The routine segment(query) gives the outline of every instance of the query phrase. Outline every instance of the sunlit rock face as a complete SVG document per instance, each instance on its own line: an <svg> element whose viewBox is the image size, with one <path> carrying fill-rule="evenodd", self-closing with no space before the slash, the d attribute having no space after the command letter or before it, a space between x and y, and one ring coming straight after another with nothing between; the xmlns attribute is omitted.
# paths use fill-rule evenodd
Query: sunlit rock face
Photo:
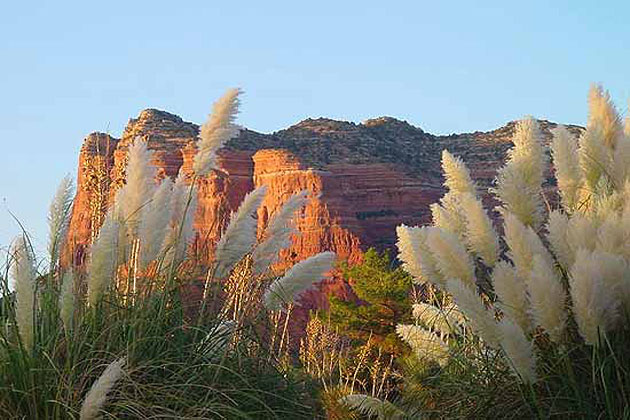
<svg viewBox="0 0 630 420"><path fill-rule="evenodd" d="M245 129L219 153L219 169L197 180L199 193L195 222L196 236L194 250L203 261L211 260L216 241L244 196L257 186L268 185L267 195L258 213L259 236L274 213L292 194L305 189L313 194L297 220L298 235L293 238L291 247L283 252L276 268L280 270L321 251L330 250L352 263L361 260L362 251L372 246L382 249L392 248L395 243L395 226L401 223L416 225L430 222L430 204L436 202L443 193L440 165L441 151L446 149L465 160L479 186L488 208L495 207L487 191L504 159L515 127L514 121L494 131L435 136L405 122L385 116L358 124L327 119L308 119L286 129L270 134L261 134ZM76 199L63 258L65 264L83 265L86 252L118 190L125 183L125 168L129 144L138 137L148 140L148 148L154 151L158 176L175 178L180 170L191 180L198 126L164 111L148 109L129 121L120 140L101 133L90 134L85 140L79 158ZM350 297L350 288L337 276L303 295L300 316L305 319L308 309L325 306L327 293ZM541 120L542 133L547 143L556 124ZM550 201L554 200L553 184L546 187ZM570 126L570 130L577 135L582 128Z"/></svg>

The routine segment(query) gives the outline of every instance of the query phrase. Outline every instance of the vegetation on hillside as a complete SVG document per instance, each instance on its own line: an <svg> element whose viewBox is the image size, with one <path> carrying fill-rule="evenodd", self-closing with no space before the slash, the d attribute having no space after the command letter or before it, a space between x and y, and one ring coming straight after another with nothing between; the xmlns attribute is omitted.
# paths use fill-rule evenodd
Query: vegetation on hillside
<svg viewBox="0 0 630 420"><path fill-rule="evenodd" d="M197 178L215 169L216 151L239 132L234 123L241 91L231 89L217 103L201 130L192 173L158 181L151 151L139 137L130 145L125 184L116 194L91 245L84 269L60 264L72 202L72 183L64 179L51 205L48 257L38 262L26 233L15 239L0 274L0 417L5 418L318 418L341 419L470 418L629 418L630 393L630 178L630 118L624 126L607 93L595 85L589 93L589 124L577 140L566 128L557 127L550 147L558 196L544 195L549 160L537 121L529 117L516 125L512 147L491 191L500 205L490 212L483 207L480 191L462 160L445 150L441 158L447 192L432 208L432 226L397 227L400 267L385 254L368 249L358 265L339 267L357 299L330 298L328 309L313 313L298 347L290 327L297 297L332 270L336 255L326 251L299 262L282 274L271 269L296 232L293 221L310 196L305 190L294 195L272 215L259 238L256 215L267 191L263 185L246 195L215 246L213 263L203 266L190 251Z"/></svg>
<svg viewBox="0 0 630 420"><path fill-rule="evenodd" d="M630 120L624 128L608 94L595 85L589 93L589 120L585 132L576 140L563 126L556 130L551 149L560 200L544 196L542 186L548 162L536 120L529 118L519 122L505 166L499 170L493 192L499 203L500 227L496 230L490 214L485 211L465 163L444 150L442 161L447 194L432 207L434 225L419 227L398 226L399 257L417 284L431 291L429 299L415 307L417 322L398 325L398 333L416 352L416 361L409 362L401 397L392 403L360 395L342 400L359 411L382 418L451 417L480 418L627 418L630 395L630 359L628 355L630 292ZM426 321L438 315L440 322Z"/></svg>
<svg viewBox="0 0 630 420"><path fill-rule="evenodd" d="M237 132L233 122L238 106L239 90L230 90L217 102L200 135L192 180L181 174L174 183L169 178L157 182L152 153L142 139L136 139L129 151L125 185L118 192L91 247L86 270L59 264L72 204L72 183L64 179L51 206L48 262L37 262L27 234L17 237L8 255L1 278L0 379L0 417L5 418L177 418L311 418L319 412L310 379L286 362L289 350L286 326L293 300L331 269L336 255L327 251L300 262L280 277L268 270L278 252L288 245L287 238L294 232L292 219L305 202L306 193L296 194L272 219L264 239L257 244L255 215L266 191L261 187L246 196L216 246L215 261L210 267L202 267L187 250L193 234L192 223L196 197L195 178L214 169L216 150Z"/></svg>

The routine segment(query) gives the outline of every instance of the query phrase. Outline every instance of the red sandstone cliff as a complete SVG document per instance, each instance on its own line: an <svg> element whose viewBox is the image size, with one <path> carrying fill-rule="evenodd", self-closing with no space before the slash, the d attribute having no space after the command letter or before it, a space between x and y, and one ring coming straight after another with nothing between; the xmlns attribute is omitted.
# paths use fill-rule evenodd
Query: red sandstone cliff
<svg viewBox="0 0 630 420"><path fill-rule="evenodd" d="M342 258L356 263L361 257L361 251L370 246L389 248L395 243L395 226L401 223L417 224L430 222L429 205L441 197L440 152L445 148L464 159L471 169L474 179L484 188L489 186L509 147L514 122L492 132L441 136L434 136L408 124L391 118L378 118L359 124L322 119L304 121L285 130L266 135L244 130L221 151L219 162L221 169L199 180L199 204L196 210L196 250L202 258L209 258L222 230L246 193L261 185L268 185L267 195L259 211L259 233L263 230L270 217L293 193L306 189L314 193L298 222L299 235L293 241L291 248L283 252L280 266L286 266L323 250L333 250ZM85 252L101 222L104 212L124 180L124 170L128 145L136 137L147 139L149 148L155 151L155 162L159 177L175 177L181 167L190 176L195 151L194 142L198 127L170 113L149 109L141 112L138 118L130 120L120 140L98 133L86 137L79 159L77 190L64 261L82 265ZM347 286L337 278L325 282L303 298L305 308L321 306L327 293L348 294ZM547 139L554 124L542 120L541 127ZM579 127L569 127L576 133Z"/></svg>

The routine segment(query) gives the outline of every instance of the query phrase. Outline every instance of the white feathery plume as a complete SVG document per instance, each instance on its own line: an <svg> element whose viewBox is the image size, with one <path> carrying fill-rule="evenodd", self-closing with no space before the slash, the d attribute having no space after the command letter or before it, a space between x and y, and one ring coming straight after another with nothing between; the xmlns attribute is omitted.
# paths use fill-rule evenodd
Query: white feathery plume
<svg viewBox="0 0 630 420"><path fill-rule="evenodd" d="M554 137L551 145L551 149L559 193L560 193L565 210L570 211L574 209L578 203L579 194L578 193L581 183L581 176L580 163L578 153L578 143L564 126L560 126L554 130Z"/></svg>
<svg viewBox="0 0 630 420"><path fill-rule="evenodd" d="M153 156L153 152L148 149L147 142L140 138L136 138L133 144L129 147L128 156L128 162L126 168L126 182L119 192L116 199L129 234L135 236L137 232L138 225L148 204L153 196L156 186L155 178L157 173L156 169L152 162Z"/></svg>
<svg viewBox="0 0 630 420"><path fill-rule="evenodd" d="M409 227L404 225L400 225L396 227L397 235L397 246L399 250L398 259L403 262L403 268L414 277L414 282L418 284L423 284L428 282L440 287L444 287L444 280L441 274L437 270L435 260L426 242L429 227Z"/></svg>
<svg viewBox="0 0 630 420"><path fill-rule="evenodd" d="M613 160L611 174L616 187L620 190L628 179L630 181L630 133L629 135L621 136L618 141L613 156ZM628 121L630 121L630 117L628 117Z"/></svg>
<svg viewBox="0 0 630 420"><path fill-rule="evenodd" d="M170 205L172 196L173 183L169 178L165 178L154 192L151 202L146 205L139 228L140 248L139 265L141 269L145 268L149 263L157 258L166 237L170 222L172 209Z"/></svg>
<svg viewBox="0 0 630 420"><path fill-rule="evenodd" d="M566 325L567 315L565 306L566 298L566 294L564 289L552 266L549 266L546 260L539 255L534 255L533 260L533 267L530 275L527 279L527 287L531 309L531 312L535 325L541 326L549 335L552 341L559 343Z"/></svg>
<svg viewBox="0 0 630 420"><path fill-rule="evenodd" d="M117 267L117 243L119 235L120 225L114 216L114 212L108 212L98 235L91 248L90 260L87 268L88 276L88 282L87 298L89 306L95 306L112 281Z"/></svg>
<svg viewBox="0 0 630 420"><path fill-rule="evenodd" d="M576 254L575 262L570 272L569 283L573 306L573 313L581 335L588 344L597 345L599 341L598 333L605 333L614 326L618 319L619 313L619 300L618 295L620 291L611 280L607 281L606 276L611 269L610 263L604 254L600 252L592 252L581 247Z"/></svg>
<svg viewBox="0 0 630 420"><path fill-rule="evenodd" d="M567 242L571 250L571 254L572 258L569 262L569 266L573 264L577 250L583 248L592 251L595 249L597 242L597 227L594 222L582 214L580 213L575 213L569 220L566 234Z"/></svg>
<svg viewBox="0 0 630 420"><path fill-rule="evenodd" d="M437 227L449 232L456 234L459 239L463 241L465 236L466 224L466 219L462 208L461 199L461 195L449 192L441 198L439 203L435 203L431 204L430 209L432 214L433 226Z"/></svg>
<svg viewBox="0 0 630 420"><path fill-rule="evenodd" d="M215 274L215 278L223 278L227 276L237 262L241 260L245 255L251 251L256 242L257 219L256 218L257 211L261 204L265 196L267 190L267 186L260 186L246 195L240 205L237 211L232 214L230 221L227 227L217 245L215 252L216 269Z"/></svg>
<svg viewBox="0 0 630 420"><path fill-rule="evenodd" d="M363 415L370 417L375 417L379 420L396 420L405 418L405 413L395 406L391 402L363 394L349 394L339 399L339 403L346 405L352 409L359 411Z"/></svg>
<svg viewBox="0 0 630 420"><path fill-rule="evenodd" d="M397 324L396 329L397 335L410 346L418 358L438 363L440 366L444 366L448 361L449 351L448 345L434 333L421 327L414 325L409 325Z"/></svg>
<svg viewBox="0 0 630 420"><path fill-rule="evenodd" d="M514 267L504 261L500 261L495 267L492 274L492 279L495 293L500 301L495 305L504 312L508 317L516 322L524 331L529 332L531 329L531 321L528 313L527 286L525 282L518 276Z"/></svg>
<svg viewBox="0 0 630 420"><path fill-rule="evenodd" d="M613 254L621 255L630 260L630 233L623 228L622 215L619 211L611 214L603 220L597 230L597 236L596 249L602 251Z"/></svg>
<svg viewBox="0 0 630 420"><path fill-rule="evenodd" d="M441 309L431 304L420 302L412 305L412 316L423 324L428 328L446 335L458 332L458 325L463 325L466 321L454 305Z"/></svg>
<svg viewBox="0 0 630 420"><path fill-rule="evenodd" d="M451 192L459 194L465 193L469 193L476 197L476 187L464 162L458 157L451 155L446 149L442 151L442 157L441 164L445 179L444 184Z"/></svg>
<svg viewBox="0 0 630 420"><path fill-rule="evenodd" d="M593 251L593 258L597 259L601 266L601 274L604 286L609 289L615 291L614 299L619 300L618 304L625 305L626 310L630 309L630 260L627 259L620 255L599 250ZM613 319L610 325L614 325L615 321ZM622 322L622 319L617 320Z"/></svg>
<svg viewBox="0 0 630 420"><path fill-rule="evenodd" d="M523 330L519 325L508 318L504 318L499 324L499 328L501 331L501 346L510 362L511 367L516 375L525 383L534 384L537 380L533 344L527 338Z"/></svg>
<svg viewBox="0 0 630 420"><path fill-rule="evenodd" d="M186 182L186 177L183 171L180 170L173 186L171 197L171 219L179 225L184 217L184 212L186 211L188 196L190 192L190 186Z"/></svg>
<svg viewBox="0 0 630 420"><path fill-rule="evenodd" d="M72 329L72 323L75 305L74 282L74 273L70 270L64 273L63 280L60 292L59 301L60 318L67 333L69 333Z"/></svg>
<svg viewBox="0 0 630 420"><path fill-rule="evenodd" d="M168 264L182 261L185 257L188 246L194 235L193 224L197 207L197 202L198 198L196 185L190 186L186 185L186 178L183 172L180 171L172 189L169 208L171 217L159 255L164 255L164 261Z"/></svg>
<svg viewBox="0 0 630 420"><path fill-rule="evenodd" d="M36 279L36 272L33 253L24 234L17 237L12 248L12 256L13 260L12 271L15 293L16 320L21 341L25 349L30 352L32 350L34 339L34 314Z"/></svg>
<svg viewBox="0 0 630 420"><path fill-rule="evenodd" d="M463 314L468 318L473 329L487 344L493 347L498 347L501 340L501 334L494 316L494 310L487 310L481 300L477 293L459 279L449 279L446 284L447 290L453 297L457 305Z"/></svg>
<svg viewBox="0 0 630 420"><path fill-rule="evenodd" d="M197 144L198 151L194 158L193 169L197 176L203 176L209 173L211 169L215 168L216 162L216 153L225 143L234 137L239 134L239 129L234 123L240 102L239 97L241 90L237 88L227 90L225 94L218 100L213 105L212 113L208 116L208 120L200 127L199 138Z"/></svg>
<svg viewBox="0 0 630 420"><path fill-rule="evenodd" d="M559 263L564 269L568 269L572 263L573 259L573 253L567 239L567 235L569 227L569 219L566 214L564 214L557 210L553 210L549 215L548 222L546 227L548 232L547 239L554 254Z"/></svg>
<svg viewBox="0 0 630 420"><path fill-rule="evenodd" d="M108 395L122 376L124 372L125 358L122 358L110 363L101 375L93 384L86 396L81 407L80 416L80 420L94 420L100 418L100 412L107 400Z"/></svg>
<svg viewBox="0 0 630 420"><path fill-rule="evenodd" d="M623 130L621 119L618 114L608 92L604 90L601 86L594 84L590 88L588 97L589 109L587 128L598 126L602 133L603 139L603 144L611 151L615 149L618 139L622 136Z"/></svg>
<svg viewBox="0 0 630 420"><path fill-rule="evenodd" d="M599 125L595 125L587 128L580 138L578 151L580 165L587 189L581 193L587 195L595 193L599 193L600 177L605 179L611 165L611 157L609 152L604 144L604 135Z"/></svg>
<svg viewBox="0 0 630 420"><path fill-rule="evenodd" d="M533 117L528 117L523 120L519 121L515 129L515 133L512 139L514 147L508 151L509 161L514 163L516 162L524 164L522 175L527 179L527 184L539 187L543 181L544 170L547 163L542 145L540 129L537 121Z"/></svg>
<svg viewBox="0 0 630 420"><path fill-rule="evenodd" d="M593 205L585 215L591 219L595 225L599 226L599 224L613 216L617 215L623 208L625 199L622 191L618 191L613 189L601 195L598 195L593 202Z"/></svg>
<svg viewBox="0 0 630 420"><path fill-rule="evenodd" d="M62 180L58 187L55 195L50 205L48 218L49 230L49 234L48 251L51 263L51 267L53 271L56 266L60 251L63 246L65 239L69 223L73 201L74 190L73 181L71 177L67 175Z"/></svg>
<svg viewBox="0 0 630 420"><path fill-rule="evenodd" d="M337 254L330 252L322 252L306 259L296 264L289 269L282 278L277 279L266 288L263 299L265 307L269 310L280 310L284 304L292 303L305 291L310 288L313 284L319 282L332 268Z"/></svg>
<svg viewBox="0 0 630 420"><path fill-rule="evenodd" d="M291 246L291 235L297 233L293 219L298 211L306 205L307 201L307 191L304 190L293 195L287 201L273 216L265 232L264 240L256 246L252 255L253 262L252 269L254 275L260 275L270 268L278 259L280 250Z"/></svg>
<svg viewBox="0 0 630 420"><path fill-rule="evenodd" d="M475 287L475 271L473 262L464 245L458 240L457 236L451 233L435 227L429 227L426 242L436 262L436 266L438 270L444 278L457 278L461 280L471 287Z"/></svg>
<svg viewBox="0 0 630 420"><path fill-rule="evenodd" d="M543 209L542 194L542 186L544 170L547 162L542 146L540 132L537 121L530 117L519 122L516 126L515 133L512 139L514 146L508 153L508 162L498 172L495 192L502 203L503 209L515 214L523 224L537 228L542 220Z"/></svg>
<svg viewBox="0 0 630 420"><path fill-rule="evenodd" d="M498 259L499 245L498 237L492 223L481 202L478 198L469 193L462 193L462 201L463 212L466 222L465 239L469 250L480 257L486 266L493 267Z"/></svg>
<svg viewBox="0 0 630 420"><path fill-rule="evenodd" d="M529 226L538 226L542 219L542 200L539 198L543 191L537 189L533 189L532 186L526 184L517 166L513 165L501 167L498 173L496 181L497 188L490 190L496 195L502 203L502 209L514 214L525 224Z"/></svg>
<svg viewBox="0 0 630 420"><path fill-rule="evenodd" d="M528 276L532 268L533 260L533 255L539 255L544 258L548 265L553 265L553 259L534 230L530 226L526 226L514 215L510 213L504 212L503 216L504 220L504 237L509 249L508 255L514 263L518 273L521 278Z"/></svg>
<svg viewBox="0 0 630 420"><path fill-rule="evenodd" d="M626 115L624 129L624 135L628 138L630 138L630 100L628 103L628 114Z"/></svg>

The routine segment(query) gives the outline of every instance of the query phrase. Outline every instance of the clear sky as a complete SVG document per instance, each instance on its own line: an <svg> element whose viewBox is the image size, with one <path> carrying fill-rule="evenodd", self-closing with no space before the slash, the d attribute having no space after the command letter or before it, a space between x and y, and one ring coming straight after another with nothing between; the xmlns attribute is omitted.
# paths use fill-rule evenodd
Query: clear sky
<svg viewBox="0 0 630 420"><path fill-rule="evenodd" d="M531 1L527 2L417 1L244 1L25 1L3 1L0 16L0 245L6 245L19 230L7 211L15 212L30 232L38 249L46 246L46 208L59 180L67 173L75 174L79 149L84 136L93 131L104 131L119 136L128 119L148 107L167 110L195 122L202 122L214 101L227 87L238 86L245 90L239 123L263 133L278 130L305 118L322 116L353 121L384 115L398 117L435 134L491 129L528 114L565 123L585 123L586 95L590 82L602 82L622 109L630 95L630 1Z"/></svg>

